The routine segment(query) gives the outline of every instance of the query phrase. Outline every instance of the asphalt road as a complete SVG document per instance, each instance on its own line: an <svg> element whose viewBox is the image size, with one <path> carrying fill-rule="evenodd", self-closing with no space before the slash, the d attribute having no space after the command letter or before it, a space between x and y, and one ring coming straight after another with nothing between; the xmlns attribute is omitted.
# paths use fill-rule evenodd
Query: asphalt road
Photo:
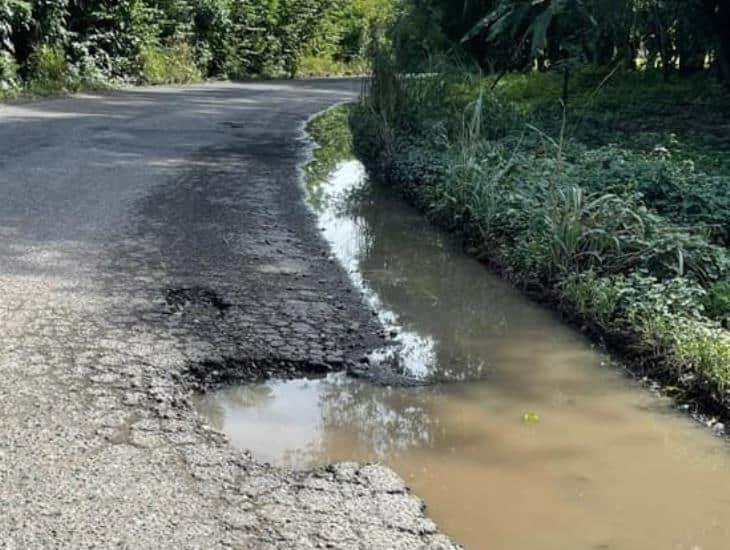
<svg viewBox="0 0 730 550"><path fill-rule="evenodd" d="M355 98L360 84L351 80L146 88L0 107L0 548L312 548L447 548L452 547L396 475L382 466L336 465L309 472L284 471L264 465L228 446L223 436L204 426L188 404L191 390L228 382L343 368L377 341L377 328L339 267L332 262L304 203L298 176L309 147L301 131L307 117L337 102Z"/></svg>

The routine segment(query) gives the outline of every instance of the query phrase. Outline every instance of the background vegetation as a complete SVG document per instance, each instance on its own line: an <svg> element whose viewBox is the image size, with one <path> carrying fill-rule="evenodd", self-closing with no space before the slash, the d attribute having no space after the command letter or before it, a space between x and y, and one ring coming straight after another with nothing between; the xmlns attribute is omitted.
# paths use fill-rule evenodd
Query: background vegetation
<svg viewBox="0 0 730 550"><path fill-rule="evenodd" d="M148 83L186 83L207 77L242 78L255 76L284 77L306 74L344 73L363 70L372 28L382 23L390 14L391 0L0 0L0 96L28 90L37 94L108 85L115 82Z"/></svg>
<svg viewBox="0 0 730 550"><path fill-rule="evenodd" d="M541 70L566 70L573 66L588 63L599 66L619 65L624 68L659 68L667 79L673 72L688 76L708 69L726 81L730 79L730 4L725 0L415 0L406 3L395 35L399 63L419 65L424 56L439 50L459 51L484 70L495 73L535 68Z"/></svg>
<svg viewBox="0 0 730 550"><path fill-rule="evenodd" d="M509 278L559 307L597 336L622 350L673 388L728 407L730 403L730 83L727 61L730 36L730 2L705 0L473 0L469 1L416 0L401 5L387 41L374 48L374 76L369 96L352 112L357 150L375 172L398 187L437 222L464 234L470 251L496 266Z"/></svg>

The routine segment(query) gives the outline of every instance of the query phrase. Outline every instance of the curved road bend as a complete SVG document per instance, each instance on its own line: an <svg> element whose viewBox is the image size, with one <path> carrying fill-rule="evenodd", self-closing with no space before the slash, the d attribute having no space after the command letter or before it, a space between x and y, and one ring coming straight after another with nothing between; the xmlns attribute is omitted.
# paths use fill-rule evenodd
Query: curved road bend
<svg viewBox="0 0 730 550"><path fill-rule="evenodd" d="M228 447L222 436L202 425L186 400L191 388L271 375L286 376L341 367L375 343L377 327L350 287L345 274L333 263L302 200L297 171L308 150L300 129L309 116L339 101L356 97L358 82L319 81L141 89L0 107L0 548L99 547L148 548L450 548L453 544L426 518L420 501L408 493L399 477L383 467L342 464L304 473L274 469Z"/></svg>

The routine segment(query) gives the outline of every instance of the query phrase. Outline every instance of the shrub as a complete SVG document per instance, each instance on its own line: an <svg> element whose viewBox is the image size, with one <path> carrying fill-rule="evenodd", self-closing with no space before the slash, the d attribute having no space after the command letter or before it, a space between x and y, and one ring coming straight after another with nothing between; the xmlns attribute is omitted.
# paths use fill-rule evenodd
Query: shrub
<svg viewBox="0 0 730 550"><path fill-rule="evenodd" d="M191 83L200 81L203 77L196 65L193 49L186 41L176 41L169 45L162 47L154 45L146 45L141 48L140 58L142 70L142 79L149 84L158 84Z"/></svg>
<svg viewBox="0 0 730 550"><path fill-rule="evenodd" d="M12 56L4 52L0 52L0 97L4 94L7 95L17 90L19 84L18 79L18 68L17 64Z"/></svg>
<svg viewBox="0 0 730 550"><path fill-rule="evenodd" d="M30 75L29 84L29 88L33 93L41 95L52 93L64 92L73 89L76 83L71 80L70 75L70 68L67 62L63 48L58 45L42 47L35 52L31 58L29 71Z"/></svg>
<svg viewBox="0 0 730 550"><path fill-rule="evenodd" d="M702 229L717 243L728 245L730 241L730 175L712 175L699 170L693 161L673 158L670 151L663 146L646 153L628 150L614 145L609 145L587 150L579 154L567 168L572 179L587 187L597 191L622 194L640 193L645 204L653 210L679 223Z"/></svg>
<svg viewBox="0 0 730 550"><path fill-rule="evenodd" d="M726 329L730 329L730 281L721 281L712 286L708 291L703 301L704 306L708 316L722 323Z"/></svg>
<svg viewBox="0 0 730 550"><path fill-rule="evenodd" d="M591 271L581 273L572 274L565 278L559 285L563 299L582 316L586 319L590 319L604 330L616 330L617 326L617 310L624 292L623 277L600 277Z"/></svg>

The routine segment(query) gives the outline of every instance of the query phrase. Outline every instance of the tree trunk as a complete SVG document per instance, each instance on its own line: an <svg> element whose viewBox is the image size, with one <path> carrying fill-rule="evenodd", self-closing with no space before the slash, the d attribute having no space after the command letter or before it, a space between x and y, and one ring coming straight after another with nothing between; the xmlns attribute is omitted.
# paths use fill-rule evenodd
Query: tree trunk
<svg viewBox="0 0 730 550"><path fill-rule="evenodd" d="M680 76L685 77L698 73L704 70L706 51L691 23L689 23L685 18L681 18L677 34L677 42L679 58L679 72Z"/></svg>
<svg viewBox="0 0 730 550"><path fill-rule="evenodd" d="M716 60L719 70L719 76L726 84L730 85L730 4L725 0L704 0L703 5L710 24L714 31L716 42Z"/></svg>
<svg viewBox="0 0 730 550"><path fill-rule="evenodd" d="M669 81L669 77L671 72L671 63L668 40L664 25L661 19L661 15L657 7L655 5L654 10L655 23L659 41L659 53L662 69L663 78L665 82Z"/></svg>

